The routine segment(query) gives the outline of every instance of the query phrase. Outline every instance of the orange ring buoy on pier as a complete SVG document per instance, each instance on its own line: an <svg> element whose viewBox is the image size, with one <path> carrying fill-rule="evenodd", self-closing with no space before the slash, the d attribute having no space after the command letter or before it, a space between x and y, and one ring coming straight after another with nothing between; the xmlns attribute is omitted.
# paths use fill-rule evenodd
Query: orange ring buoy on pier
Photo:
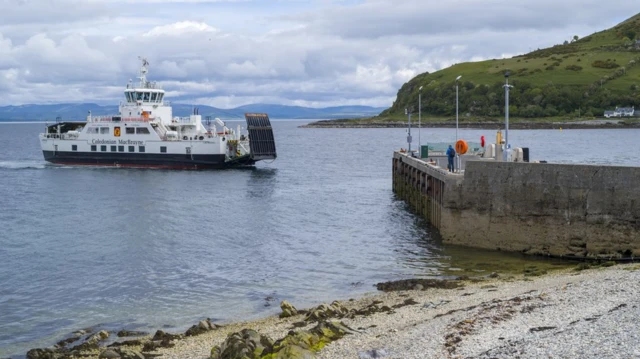
<svg viewBox="0 0 640 359"><path fill-rule="evenodd" d="M468 145L466 141L464 140L458 140L455 145L455 149L458 154L460 155L465 154L468 150Z"/></svg>

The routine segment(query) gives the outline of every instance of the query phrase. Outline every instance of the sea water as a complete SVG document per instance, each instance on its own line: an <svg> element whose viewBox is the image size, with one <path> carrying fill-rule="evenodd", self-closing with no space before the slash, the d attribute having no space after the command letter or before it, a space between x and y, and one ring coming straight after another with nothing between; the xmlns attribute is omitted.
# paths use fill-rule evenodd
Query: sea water
<svg viewBox="0 0 640 359"><path fill-rule="evenodd" d="M273 121L279 159L272 162L259 162L255 168L212 171L187 171L57 166L44 162L37 138L45 124L0 124L0 357L24 355L29 348L50 346L70 332L87 327L95 328L181 331L205 317L218 322L255 318L279 312L278 302L285 299L301 308L336 299L346 299L374 291L377 282L410 277L449 277L464 271L486 273L506 262L524 266L527 261L517 256L442 246L437 233L393 195L391 188L391 152L406 146L406 129L312 129L298 128L307 121ZM636 149L639 130L511 130L509 136L511 144L530 148L531 159L555 162L639 166L640 154ZM455 129L412 129L414 143L455 142ZM491 142L496 130L459 130L459 137L478 143L482 134Z"/></svg>

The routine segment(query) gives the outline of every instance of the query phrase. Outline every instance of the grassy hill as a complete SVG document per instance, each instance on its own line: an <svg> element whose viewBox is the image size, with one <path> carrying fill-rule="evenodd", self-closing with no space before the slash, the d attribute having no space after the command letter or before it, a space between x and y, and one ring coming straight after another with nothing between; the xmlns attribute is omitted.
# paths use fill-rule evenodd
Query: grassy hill
<svg viewBox="0 0 640 359"><path fill-rule="evenodd" d="M640 13L610 29L595 33L586 37L507 59L463 63L432 73L420 74L402 86L392 107L371 120L406 120L405 108L409 108L414 114L418 112L418 89L422 86L422 108L423 120L441 121L455 116L455 77L462 75L459 85L459 111L461 118L471 121L497 120L504 115L504 73L510 71L510 83L515 86L510 92L510 114L517 120L545 119L551 120L601 116L605 110L611 110L618 106L640 108L640 46L636 43L640 36Z"/></svg>

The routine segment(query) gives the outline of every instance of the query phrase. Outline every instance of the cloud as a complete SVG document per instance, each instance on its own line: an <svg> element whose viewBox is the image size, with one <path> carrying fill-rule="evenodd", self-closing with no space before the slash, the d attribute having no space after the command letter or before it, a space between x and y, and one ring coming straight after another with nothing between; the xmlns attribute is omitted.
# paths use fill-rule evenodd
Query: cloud
<svg viewBox="0 0 640 359"><path fill-rule="evenodd" d="M174 101L230 107L255 102L323 106L364 104L389 107L402 84L424 71L432 72L456 63L504 57L560 43L574 35L584 36L609 27L633 15L637 10L631 1L611 0L605 3L592 0L577 1L525 0L511 2L504 0L455 0L449 1L393 0L325 1L310 0L269 2L255 0L237 1L177 1L149 0L142 1L72 0L0 0L0 105L59 102L81 102L116 103L129 79L136 77L139 66L138 56L147 57L151 63L149 79L160 82Z"/></svg>
<svg viewBox="0 0 640 359"><path fill-rule="evenodd" d="M171 24L162 26L157 26L152 29L148 32L141 35L144 37L152 36L154 37L173 36L178 37L190 33L205 32L209 33L213 33L217 31L216 29L203 22L186 21L182 21Z"/></svg>

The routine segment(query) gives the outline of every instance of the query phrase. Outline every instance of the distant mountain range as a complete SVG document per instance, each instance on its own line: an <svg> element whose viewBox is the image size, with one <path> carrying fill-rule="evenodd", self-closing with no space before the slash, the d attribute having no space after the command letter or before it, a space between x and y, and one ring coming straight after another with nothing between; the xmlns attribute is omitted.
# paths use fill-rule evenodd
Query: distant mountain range
<svg viewBox="0 0 640 359"><path fill-rule="evenodd" d="M172 104L174 116L187 116L193 112L194 108L198 108L198 113L204 117L208 116L217 117L226 120L240 119L244 118L244 114L249 112L266 113L273 119L327 119L348 118L369 117L377 115L386 108L380 108L364 106L344 106L321 108L264 104L250 104L231 109L221 109L209 106L182 104ZM89 111L96 116L118 114L118 106L112 105L106 106L90 103L76 103L78 104L25 105L0 107L0 121L55 121L59 116L62 121L80 121L85 119Z"/></svg>

